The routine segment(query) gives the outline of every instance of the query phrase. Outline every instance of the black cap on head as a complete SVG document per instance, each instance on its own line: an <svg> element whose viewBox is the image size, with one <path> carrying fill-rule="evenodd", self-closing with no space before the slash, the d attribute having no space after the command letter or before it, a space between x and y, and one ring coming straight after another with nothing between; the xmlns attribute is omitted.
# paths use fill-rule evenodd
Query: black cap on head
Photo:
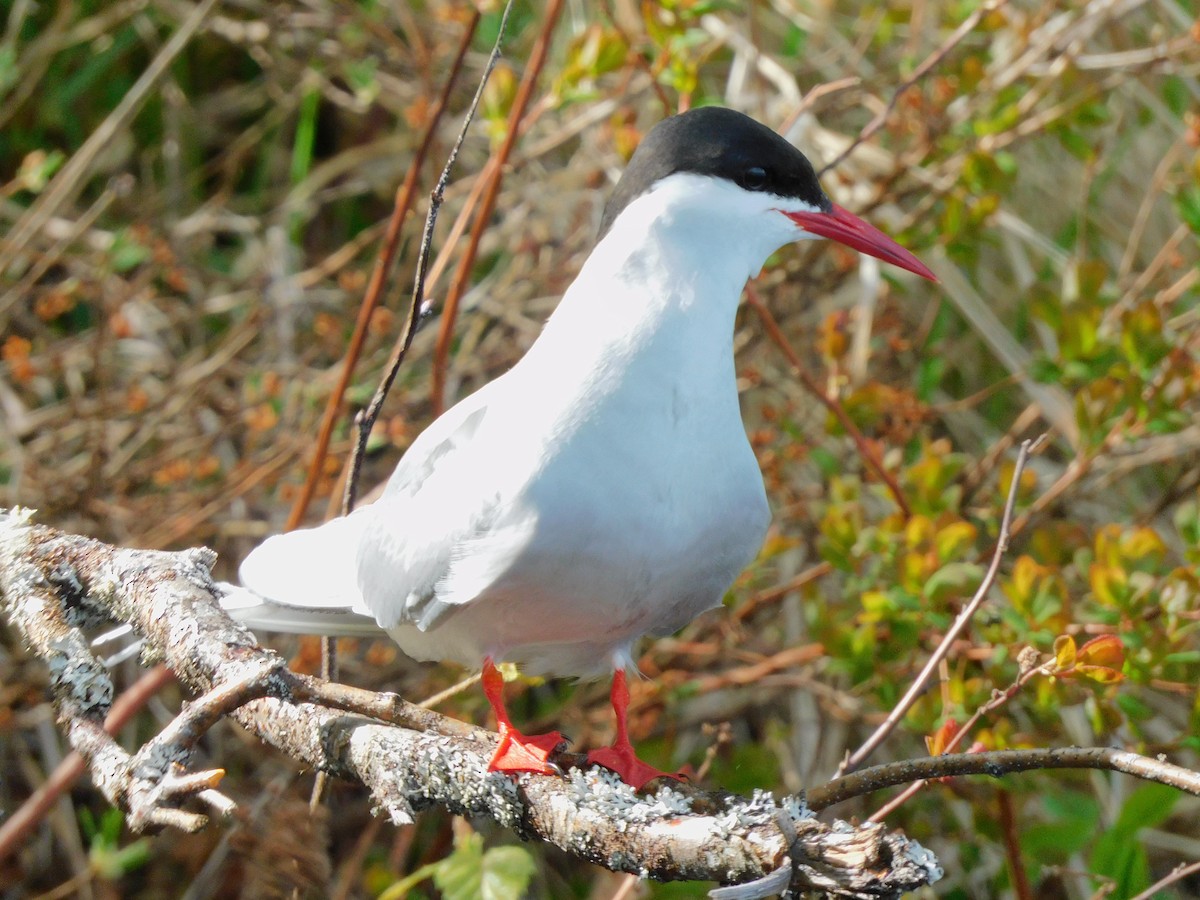
<svg viewBox="0 0 1200 900"><path fill-rule="evenodd" d="M799 199L819 209L828 210L832 205L820 188L814 169L805 156L776 132L740 112L722 107L701 107L663 120L651 129L636 150L605 208L598 236L603 237L623 209L658 181L674 173L687 172L724 178L746 189Z"/></svg>

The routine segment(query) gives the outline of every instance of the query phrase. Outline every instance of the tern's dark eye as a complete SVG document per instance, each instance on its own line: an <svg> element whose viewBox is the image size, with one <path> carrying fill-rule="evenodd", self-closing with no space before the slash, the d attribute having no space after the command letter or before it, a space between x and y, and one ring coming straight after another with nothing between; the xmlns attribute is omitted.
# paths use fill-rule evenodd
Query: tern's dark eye
<svg viewBox="0 0 1200 900"><path fill-rule="evenodd" d="M750 191L762 191L767 187L768 177L766 170L758 166L752 166L744 169L738 180L739 185L743 188Z"/></svg>

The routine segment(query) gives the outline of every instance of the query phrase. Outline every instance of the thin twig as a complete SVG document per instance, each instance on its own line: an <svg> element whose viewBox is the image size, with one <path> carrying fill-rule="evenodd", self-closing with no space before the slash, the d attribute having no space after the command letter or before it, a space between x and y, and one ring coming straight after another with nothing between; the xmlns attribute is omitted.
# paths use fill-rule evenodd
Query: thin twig
<svg viewBox="0 0 1200 900"><path fill-rule="evenodd" d="M441 691L429 697L417 704L422 709L434 709L442 703L480 682L482 676L481 673L476 673Z"/></svg>
<svg viewBox="0 0 1200 900"><path fill-rule="evenodd" d="M57 801L80 777L86 769L86 763L79 751L73 751L62 760L44 784L0 825L0 863L23 845L28 835L47 814ZM115 700L104 722L104 732L115 736L167 684L174 680L174 674L163 665L158 665L144 674L138 681L120 694Z"/></svg>
<svg viewBox="0 0 1200 900"><path fill-rule="evenodd" d="M98 221L117 199L128 196L136 184L131 176L123 175L112 178L101 194L70 226L68 231L58 239L50 249L39 254L37 260L13 287L0 296L0 316L7 316L12 306L28 298L33 287L56 265L72 245Z"/></svg>
<svg viewBox="0 0 1200 900"><path fill-rule="evenodd" d="M826 95L859 85L862 79L857 76L850 76L816 85L804 94L800 102L779 125L777 131L786 137L790 130L799 119L803 115L814 106L817 100Z"/></svg>
<svg viewBox="0 0 1200 900"><path fill-rule="evenodd" d="M483 232L489 227L505 168L521 130L520 126L539 76L547 57L551 37L562 7L562 0L552 0L541 14L543 23L510 109L505 138L497 153L467 244L444 301L441 320L433 357L431 399L435 413L440 413L444 407L446 372L459 303L471 276Z"/></svg>
<svg viewBox="0 0 1200 900"><path fill-rule="evenodd" d="M768 335L784 354L804 386L816 399L832 413L850 437L867 466L887 487L905 520L911 517L911 509L899 484L870 447L865 438L841 404L827 395L805 368L799 356L791 346L782 330L759 296L753 284L747 284L745 289L748 304L756 311Z"/></svg>
<svg viewBox="0 0 1200 900"><path fill-rule="evenodd" d="M1022 859L1021 850L1014 806L1010 792L1002 788L996 792L999 809L999 821L1009 865L1014 894L1018 900L1033 900L1034 897Z"/></svg>
<svg viewBox="0 0 1200 900"><path fill-rule="evenodd" d="M930 782L926 779L919 779L908 786L902 791L878 809L869 817L869 821L880 822L884 821L894 812L923 790Z"/></svg>
<svg viewBox="0 0 1200 900"><path fill-rule="evenodd" d="M1192 875L1200 873L1200 861L1189 864L1181 864L1175 867L1171 872L1142 892L1129 899L1131 900L1150 900L1160 891Z"/></svg>
<svg viewBox="0 0 1200 900"><path fill-rule="evenodd" d="M981 22L984 17L1004 5L1007 0L993 0L982 5L963 21L939 48L932 53L914 70L913 74L895 89L888 103L862 130L850 144L817 174L821 175L837 167L861 144L873 137L886 123L888 118L894 111L901 96L909 90L932 70Z"/></svg>
<svg viewBox="0 0 1200 900"><path fill-rule="evenodd" d="M844 760L837 774L842 775L857 768L894 729L922 693L937 667L983 601L998 575L1000 563L1007 549L1013 515L1022 472L1030 454L1040 448L1045 439L1045 434L1034 440L1022 442L1017 458L1008 496L1001 521L997 544L988 569L979 587L970 601L963 609L905 695L889 714L887 718L859 749Z"/></svg>
<svg viewBox="0 0 1200 900"><path fill-rule="evenodd" d="M307 477L291 510L284 531L292 531L302 521L323 472L323 466L345 394L361 355L372 317L382 298L394 263L404 225L412 206L421 169L434 139L481 17L476 9L466 28L442 90L430 115L424 135L411 161L405 177L396 194L392 214L357 316L354 330L347 348L338 382L328 397Z"/></svg>
<svg viewBox="0 0 1200 900"><path fill-rule="evenodd" d="M1053 674L1056 668L1056 660L1052 658L1048 661L1040 664L1033 662L1027 665L1022 662L1022 670L1016 680L1007 688L1001 691L995 691L989 701L977 708L970 718L952 735L941 751L942 755L954 751L972 731L978 722L983 716L994 712L1012 700L1029 681L1038 676L1045 676ZM922 780L913 783L903 792L890 800L869 817L869 821L882 822L926 785L926 781ZM1022 661L1026 652L1031 653L1036 660L1037 653L1030 647L1017 658Z"/></svg>
<svg viewBox="0 0 1200 900"><path fill-rule="evenodd" d="M433 141L481 17L481 13L475 9L461 40L449 74L432 112L425 133L396 197L385 237L362 302L338 382L327 401L315 450L305 482L291 510L284 530L289 531L299 526L320 478L342 401L365 343L372 316L380 302L395 260L404 223L411 208L420 171ZM333 682L337 677L336 639L325 635L321 639L321 676ZM310 810L318 806L328 781L327 772L317 772L310 798ZM350 513L353 493L347 489L343 494L342 516Z"/></svg>
<svg viewBox="0 0 1200 900"><path fill-rule="evenodd" d="M354 508L359 478L368 440L386 398L412 343L423 311L426 273L434 229L450 174L482 97L484 88L499 58L513 0L508 0L504 8L494 44L475 94L463 120L460 130L430 198L430 205L424 229L417 263L412 300L403 330L398 340L386 372L368 406L356 416L357 441L353 450L351 469L346 482L342 509L348 514Z"/></svg>
<svg viewBox="0 0 1200 900"><path fill-rule="evenodd" d="M320 677L326 681L335 682L338 677L337 637L323 635L319 637L320 645ZM315 775L310 795L309 804L310 813L315 814L320 805L328 784L329 776L327 772L319 771Z"/></svg>
<svg viewBox="0 0 1200 900"><path fill-rule="evenodd" d="M824 561L809 568L781 584L762 590L751 596L743 603L732 611L732 617L735 622L743 622L763 606L781 599L796 590L831 573L834 569L831 563Z"/></svg>

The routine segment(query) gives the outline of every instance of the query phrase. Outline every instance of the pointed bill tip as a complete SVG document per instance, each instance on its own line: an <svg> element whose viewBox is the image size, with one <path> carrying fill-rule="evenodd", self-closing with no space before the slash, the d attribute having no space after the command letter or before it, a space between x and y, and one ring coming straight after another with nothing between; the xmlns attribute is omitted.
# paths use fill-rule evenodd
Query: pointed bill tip
<svg viewBox="0 0 1200 900"><path fill-rule="evenodd" d="M780 211L807 232L829 239L911 272L935 283L939 280L932 271L913 254L870 224L837 204L828 212L800 212Z"/></svg>

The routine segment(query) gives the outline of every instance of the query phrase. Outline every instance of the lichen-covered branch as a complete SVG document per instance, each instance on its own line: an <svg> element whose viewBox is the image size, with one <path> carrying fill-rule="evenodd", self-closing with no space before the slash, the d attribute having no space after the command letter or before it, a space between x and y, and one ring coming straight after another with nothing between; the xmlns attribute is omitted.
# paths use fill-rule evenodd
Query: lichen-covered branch
<svg viewBox="0 0 1200 900"><path fill-rule="evenodd" d="M818 822L797 798L776 802L768 793L745 797L672 785L642 797L605 770L570 768L564 777L488 773L486 767L496 736L400 700L291 673L278 656L258 646L250 632L224 615L209 573L214 556L204 549L175 553L121 549L33 524L27 514L0 511L0 612L50 668L62 724L108 798L131 811L131 826L200 827L205 818L179 808L189 797L223 811L229 805L212 789L221 772L189 773L186 768L194 741L221 717L230 716L278 749L314 768L361 781L393 822L409 822L414 810L435 804L463 814L489 817L527 839L546 841L607 868L656 878L751 882L783 869L793 891L820 890L839 897L889 897L931 882L941 875L935 860L921 846L881 827ZM88 648L79 624L107 620L129 623L145 643L144 658L164 661L198 696L157 737L130 756L99 727L112 699L112 684Z"/></svg>

